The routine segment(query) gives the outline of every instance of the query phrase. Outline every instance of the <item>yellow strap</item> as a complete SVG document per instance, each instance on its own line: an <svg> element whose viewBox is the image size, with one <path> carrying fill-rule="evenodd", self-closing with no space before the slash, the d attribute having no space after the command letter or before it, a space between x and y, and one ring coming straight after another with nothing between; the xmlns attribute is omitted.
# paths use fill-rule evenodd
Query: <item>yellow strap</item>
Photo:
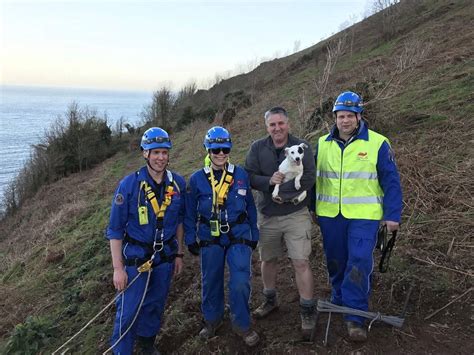
<svg viewBox="0 0 474 355"><path fill-rule="evenodd" d="M174 190L172 185L170 185L166 188L166 192L161 206L159 204L155 194L149 185L143 180L141 187L143 186L145 191L146 196L151 204L155 214L159 218L163 218L167 208L171 203L171 201Z"/></svg>
<svg viewBox="0 0 474 355"><path fill-rule="evenodd" d="M211 186L213 194L213 209L216 211L218 205L223 205L227 196L229 189L231 183L232 183L233 179L232 175L228 174L227 170L224 170L221 178L218 184L216 180L215 180L212 167L210 170L210 178Z"/></svg>

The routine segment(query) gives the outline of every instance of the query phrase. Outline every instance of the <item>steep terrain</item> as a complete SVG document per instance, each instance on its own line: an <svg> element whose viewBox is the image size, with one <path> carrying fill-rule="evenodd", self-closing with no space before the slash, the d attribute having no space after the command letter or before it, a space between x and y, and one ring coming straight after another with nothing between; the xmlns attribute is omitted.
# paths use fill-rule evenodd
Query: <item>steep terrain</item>
<svg viewBox="0 0 474 355"><path fill-rule="evenodd" d="M392 259L389 274L375 273L371 309L390 315L401 314L408 291L412 287L404 329L398 330L375 322L366 344L352 345L345 336L340 317L333 316L327 347L323 345L327 315L320 315L318 330L312 343L302 342L299 333L298 297L288 260L282 260L279 279L280 311L254 325L263 338L257 349L246 349L227 323L217 336L206 343L199 340L200 308L199 262L187 254L185 272L175 280L166 312L166 321L159 340L159 348L166 353L347 353L474 353L473 332L472 284L474 269L472 253L474 220L473 203L474 184L471 174L473 168L474 52L474 6L471 1L404 1L387 12L377 14L319 44L288 57L264 63L253 71L224 81L207 91L198 91L191 104L196 111L215 108L219 111L213 124L221 124L226 108L233 107L235 115L225 116L235 144L231 160L242 164L250 142L264 135L263 112L273 105L284 105L290 113L293 131L315 143L318 137L326 132L331 119L327 111L333 97L343 90L352 89L362 93L367 102L367 118L371 127L389 137L396 153L404 191L403 226ZM103 237L113 191L120 178L140 166L139 151L120 153L95 169L74 175L45 187L14 216L0 222L0 254L3 260L0 270L0 350L9 342L14 349L30 349L32 353L50 353L76 332L114 297L108 244ZM182 131L174 134L171 168L187 176L202 164L202 136L212 124L196 120ZM110 309L67 347L71 353L96 353L107 349L114 312ZM324 300L329 294L319 232L315 225L312 262L316 295ZM257 258L254 254L252 308L260 302L261 281ZM228 98L248 97L251 104L239 105ZM328 59L332 60L333 72L326 71Z"/></svg>

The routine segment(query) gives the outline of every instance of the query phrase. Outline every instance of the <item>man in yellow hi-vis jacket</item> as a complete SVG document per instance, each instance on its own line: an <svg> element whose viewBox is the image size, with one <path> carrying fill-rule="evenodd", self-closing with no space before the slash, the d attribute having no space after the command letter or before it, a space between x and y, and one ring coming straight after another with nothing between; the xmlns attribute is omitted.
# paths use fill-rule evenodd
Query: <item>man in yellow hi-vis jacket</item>
<svg viewBox="0 0 474 355"><path fill-rule="evenodd" d="M389 232L399 229L402 206L402 195L399 176L388 138L368 129L367 122L361 118L362 109L362 99L354 92L343 92L336 100L333 110L336 122L330 133L320 138L315 150L316 176L316 188L315 201L316 215L321 229L328 270L332 285L332 296L331 301L335 304L366 311L371 290L370 279L373 267L373 251L376 245L377 231L381 220L386 224ZM350 339L356 341L365 341L367 336L363 317L346 315L345 319Z"/></svg>

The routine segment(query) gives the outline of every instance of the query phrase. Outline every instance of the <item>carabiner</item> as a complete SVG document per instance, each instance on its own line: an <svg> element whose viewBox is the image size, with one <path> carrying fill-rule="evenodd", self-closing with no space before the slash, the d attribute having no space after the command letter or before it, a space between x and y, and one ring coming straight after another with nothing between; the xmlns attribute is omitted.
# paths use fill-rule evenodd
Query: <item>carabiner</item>
<svg viewBox="0 0 474 355"><path fill-rule="evenodd" d="M225 219L225 223L222 223L221 221L219 228L220 228L220 232L225 234L229 232L230 230L230 226L228 222L228 218L227 209L224 210Z"/></svg>
<svg viewBox="0 0 474 355"><path fill-rule="evenodd" d="M164 246L163 239L164 236L163 229L156 229L155 234L154 242L153 244L153 248L154 252L158 252L162 251ZM159 239L158 243L157 241L157 234L161 232ZM157 247L158 245L158 249Z"/></svg>
<svg viewBox="0 0 474 355"><path fill-rule="evenodd" d="M230 230L230 226L228 222L227 223L227 220L225 224L220 224L220 232L225 234L229 232Z"/></svg>
<svg viewBox="0 0 474 355"><path fill-rule="evenodd" d="M163 250L164 246L164 245L163 241L159 241L161 242L154 242L153 247L154 252L159 252ZM158 246L159 248L156 247Z"/></svg>

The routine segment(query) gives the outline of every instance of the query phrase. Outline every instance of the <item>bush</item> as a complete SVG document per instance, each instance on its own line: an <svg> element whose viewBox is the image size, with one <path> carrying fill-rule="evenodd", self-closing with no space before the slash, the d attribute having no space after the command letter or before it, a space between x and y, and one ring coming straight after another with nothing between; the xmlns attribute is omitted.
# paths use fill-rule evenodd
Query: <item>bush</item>
<svg viewBox="0 0 474 355"><path fill-rule="evenodd" d="M38 354L42 348L44 348L54 336L53 322L47 318L41 317L33 317L29 316L26 320L27 322L16 325L6 345L6 354L22 354L27 355L32 354Z"/></svg>
<svg viewBox="0 0 474 355"><path fill-rule="evenodd" d="M5 190L2 203L5 216L13 214L22 203L33 196L43 185L57 180L72 173L88 169L115 153L112 143L112 132L107 123L107 117L98 117L95 112L88 109L80 109L77 103L72 103L63 118L59 118L46 134L41 143L34 146L30 157L18 175Z"/></svg>

